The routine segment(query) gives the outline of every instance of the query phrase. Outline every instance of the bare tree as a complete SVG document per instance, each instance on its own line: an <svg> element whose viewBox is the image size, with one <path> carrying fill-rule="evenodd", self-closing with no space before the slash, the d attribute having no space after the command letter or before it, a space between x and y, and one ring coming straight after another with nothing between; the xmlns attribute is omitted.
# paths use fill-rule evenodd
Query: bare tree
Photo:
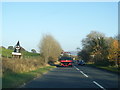
<svg viewBox="0 0 120 90"><path fill-rule="evenodd" d="M58 57L60 54L62 50L60 44L54 39L52 35L44 35L40 42L39 46L40 52L42 56L44 59L45 64L47 64L49 61L49 57L50 59L51 61L51 57L54 61L54 59L58 58Z"/></svg>

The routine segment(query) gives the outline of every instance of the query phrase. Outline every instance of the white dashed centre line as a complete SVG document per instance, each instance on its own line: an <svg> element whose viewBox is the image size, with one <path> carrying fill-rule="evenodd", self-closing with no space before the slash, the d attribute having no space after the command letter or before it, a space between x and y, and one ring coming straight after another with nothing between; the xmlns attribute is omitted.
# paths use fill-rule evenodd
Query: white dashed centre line
<svg viewBox="0 0 120 90"><path fill-rule="evenodd" d="M89 76L84 73L82 72L84 71L79 71L86 77L87 77Z"/></svg>
<svg viewBox="0 0 120 90"><path fill-rule="evenodd" d="M92 82L97 85L99 87L104 90L107 90L95 81ZM82 73L84 72L78 69L80 68L78 68L75 66L74 66L77 70L81 72L85 77L87 77L89 76L84 73Z"/></svg>
<svg viewBox="0 0 120 90"><path fill-rule="evenodd" d="M79 70L75 65L74 67L78 70Z"/></svg>
<svg viewBox="0 0 120 90"><path fill-rule="evenodd" d="M78 70L86 77L87 77L89 76L84 73L82 72L84 71L80 71L79 68L78 69L75 65L74 67Z"/></svg>
<svg viewBox="0 0 120 90"><path fill-rule="evenodd" d="M105 90L107 90L95 81L92 82L101 88L101 89Z"/></svg>

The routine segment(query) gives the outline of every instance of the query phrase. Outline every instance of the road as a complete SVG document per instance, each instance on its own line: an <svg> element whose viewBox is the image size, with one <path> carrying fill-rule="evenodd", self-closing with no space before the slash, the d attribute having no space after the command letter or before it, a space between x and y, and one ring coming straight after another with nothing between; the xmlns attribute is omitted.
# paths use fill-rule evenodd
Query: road
<svg viewBox="0 0 120 90"><path fill-rule="evenodd" d="M54 68L54 69L50 71L46 74L41 77L37 78L34 80L30 82L23 86L23 88L94 88L106 90L107 88L111 89L112 88L118 88L118 75L95 68L91 67L88 67L87 65L85 66L81 66L65 67L60 67Z"/></svg>

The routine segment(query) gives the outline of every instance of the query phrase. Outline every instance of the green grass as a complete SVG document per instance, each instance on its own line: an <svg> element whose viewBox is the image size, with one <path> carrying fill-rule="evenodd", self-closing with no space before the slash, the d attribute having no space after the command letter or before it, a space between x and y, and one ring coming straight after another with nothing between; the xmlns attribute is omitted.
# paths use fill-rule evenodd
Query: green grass
<svg viewBox="0 0 120 90"><path fill-rule="evenodd" d="M17 72L15 73L14 71L10 71L11 69L9 68L6 70L2 76L2 87L5 88L14 88L18 87L23 84L31 80L36 77L40 76L44 73L48 71L52 68L54 67L52 66L45 66L44 68L40 68L33 71L21 73L17 73ZM31 64L32 62L38 60L43 60L41 59L40 58L40 54L38 53L33 53L25 51L20 52L22 53L23 61L24 59L25 58L28 62L29 65L29 62L31 66ZM2 54L3 60L4 58L7 62L7 58L11 63L13 60L11 60L13 50L6 49L4 48L0 48L0 54ZM22 63L22 59L20 59L21 61L17 63L21 63L20 62ZM30 62L28 60L33 60ZM20 64L16 64L14 65L18 65ZM5 63L6 64L9 62ZM38 62L37 64L39 64ZM29 59L26 59L27 58ZM26 64L26 61L25 62Z"/></svg>
<svg viewBox="0 0 120 90"><path fill-rule="evenodd" d="M14 88L18 87L23 84L31 80L36 77L40 76L46 72L53 68L56 68L53 66L45 66L45 67L37 69L37 70L32 71L24 73L18 73L10 72L4 73L4 74L2 78L2 88Z"/></svg>
<svg viewBox="0 0 120 90"><path fill-rule="evenodd" d="M12 57L12 50L1 48L3 49L0 48L1 49L0 52L1 50L0 55L1 53L3 57Z"/></svg>
<svg viewBox="0 0 120 90"><path fill-rule="evenodd" d="M115 67L111 66L107 66L109 67L98 67L100 68L111 71L116 72L120 72L118 68L114 66Z"/></svg>
<svg viewBox="0 0 120 90"><path fill-rule="evenodd" d="M94 64L87 64L88 66L92 66L106 70L114 72L120 72L120 68L119 68L116 66L101 66Z"/></svg>
<svg viewBox="0 0 120 90"><path fill-rule="evenodd" d="M1 53L3 57L11 58L12 56L12 54L13 50L11 50L3 48L2 49L0 48L1 49L0 52L1 50L0 55ZM37 56L41 56L40 55L39 53L35 53L24 51L20 52L22 53L23 58L29 58L33 57L33 58Z"/></svg>
<svg viewBox="0 0 120 90"><path fill-rule="evenodd" d="M23 55L28 56L39 56L41 54L38 53L26 52L24 50ZM21 51L21 53L22 53L22 52Z"/></svg>

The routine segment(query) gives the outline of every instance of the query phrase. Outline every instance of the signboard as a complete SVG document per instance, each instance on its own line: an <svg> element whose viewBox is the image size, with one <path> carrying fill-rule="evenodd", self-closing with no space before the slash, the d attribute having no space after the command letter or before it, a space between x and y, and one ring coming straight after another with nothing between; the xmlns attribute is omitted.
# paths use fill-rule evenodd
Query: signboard
<svg viewBox="0 0 120 90"><path fill-rule="evenodd" d="M21 49L19 41L18 41L16 45L15 46L14 52L12 52L12 56L15 57L16 57L20 58L21 56L20 49Z"/></svg>

